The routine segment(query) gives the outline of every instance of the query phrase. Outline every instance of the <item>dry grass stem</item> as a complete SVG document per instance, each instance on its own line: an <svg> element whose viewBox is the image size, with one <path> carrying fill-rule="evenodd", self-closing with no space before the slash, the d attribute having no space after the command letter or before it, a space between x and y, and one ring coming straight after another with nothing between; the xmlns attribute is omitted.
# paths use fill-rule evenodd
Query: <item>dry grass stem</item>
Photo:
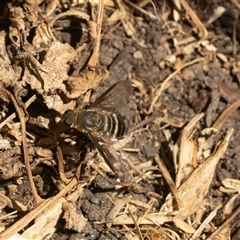
<svg viewBox="0 0 240 240"><path fill-rule="evenodd" d="M240 183L236 176L240 163L239 150L240 130L239 112L240 100L239 21L240 4L233 0L231 5L222 0L217 4L209 0L206 5L201 1L174 0L170 1L90 0L38 1L26 0L22 1L0 1L1 20L0 29L0 68L1 72L0 103L0 239L102 239L159 240L236 239L238 230L239 207L237 203L239 199Z"/></svg>

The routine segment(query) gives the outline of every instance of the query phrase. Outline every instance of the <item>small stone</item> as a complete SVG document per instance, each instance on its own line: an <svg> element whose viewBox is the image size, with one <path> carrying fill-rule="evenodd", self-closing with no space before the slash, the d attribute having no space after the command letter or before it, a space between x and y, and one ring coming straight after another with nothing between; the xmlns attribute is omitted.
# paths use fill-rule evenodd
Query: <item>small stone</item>
<svg viewBox="0 0 240 240"><path fill-rule="evenodd" d="M143 58L142 52L139 50L137 51L133 54L133 56L135 59L139 59Z"/></svg>

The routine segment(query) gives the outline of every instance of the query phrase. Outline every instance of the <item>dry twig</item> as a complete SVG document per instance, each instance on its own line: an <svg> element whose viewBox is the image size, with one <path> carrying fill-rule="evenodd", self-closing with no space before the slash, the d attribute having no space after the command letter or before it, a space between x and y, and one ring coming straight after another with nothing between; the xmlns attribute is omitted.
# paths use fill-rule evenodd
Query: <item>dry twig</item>
<svg viewBox="0 0 240 240"><path fill-rule="evenodd" d="M24 112L21 107L20 108L16 100L12 94L7 90L1 87L0 92L12 101L17 112L21 123L22 137L22 144L24 156L24 160L28 177L33 195L37 205L41 203L42 201L38 194L34 183L30 165L28 149L27 145L26 130L26 126Z"/></svg>

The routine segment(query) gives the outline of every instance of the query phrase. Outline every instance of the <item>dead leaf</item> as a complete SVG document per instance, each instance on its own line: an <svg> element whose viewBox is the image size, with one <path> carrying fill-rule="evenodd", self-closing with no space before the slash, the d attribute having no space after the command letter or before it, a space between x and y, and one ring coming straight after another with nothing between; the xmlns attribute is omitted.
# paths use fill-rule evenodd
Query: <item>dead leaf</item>
<svg viewBox="0 0 240 240"><path fill-rule="evenodd" d="M233 132L232 128L226 135L224 139L217 144L215 152L207 159L194 170L178 189L178 194L182 202L183 207L176 211L175 208L174 200L170 194L167 198L168 199L161 208L160 212L164 213L168 213L172 212L173 215L175 215L174 219L181 220L185 219L194 213L198 211L198 210L204 202L204 199L207 193L213 178L218 161L221 159L226 150L230 140L230 138Z"/></svg>
<svg viewBox="0 0 240 240"><path fill-rule="evenodd" d="M87 224L87 220L83 215L82 213L78 213L76 207L73 203L69 202L65 202L63 205L64 214L63 217L65 220L66 221L65 228L69 230L75 230L73 231L81 232L86 225Z"/></svg>

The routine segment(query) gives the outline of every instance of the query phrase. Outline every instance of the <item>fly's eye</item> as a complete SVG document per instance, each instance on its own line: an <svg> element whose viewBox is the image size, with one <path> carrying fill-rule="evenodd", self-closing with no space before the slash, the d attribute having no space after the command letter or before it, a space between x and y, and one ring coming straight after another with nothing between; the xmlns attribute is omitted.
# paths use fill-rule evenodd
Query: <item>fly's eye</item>
<svg viewBox="0 0 240 240"><path fill-rule="evenodd" d="M69 110L67 111L63 114L61 119L63 123L64 122L67 126L71 127L74 127L74 123L75 115L73 111Z"/></svg>

